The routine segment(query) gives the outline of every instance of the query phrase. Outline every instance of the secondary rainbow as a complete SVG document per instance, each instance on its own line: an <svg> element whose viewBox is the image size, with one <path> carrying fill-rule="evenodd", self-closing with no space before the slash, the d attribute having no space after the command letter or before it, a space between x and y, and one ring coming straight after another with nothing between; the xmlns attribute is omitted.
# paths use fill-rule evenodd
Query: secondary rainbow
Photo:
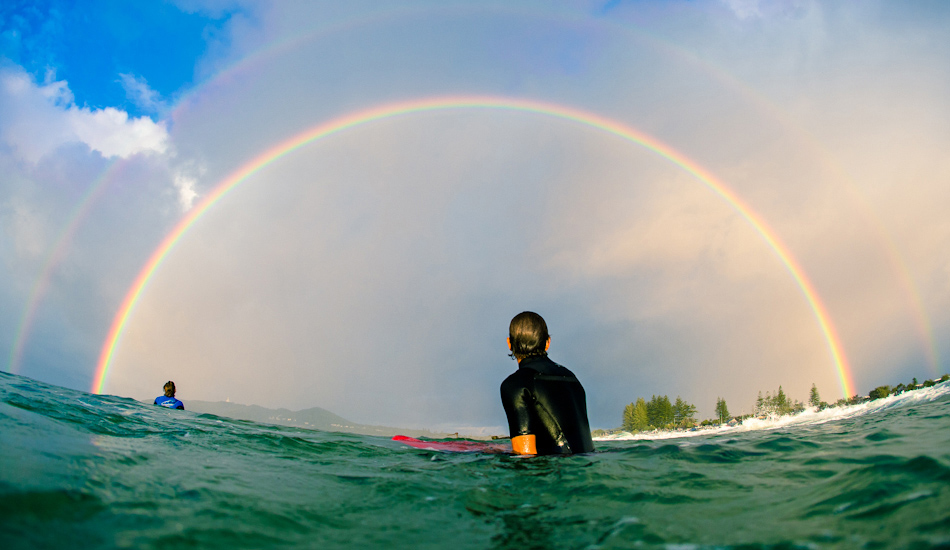
<svg viewBox="0 0 950 550"><path fill-rule="evenodd" d="M469 109L488 109L527 112L566 120L597 129L643 146L679 166L732 205L766 241L789 271L810 305L826 341L839 378L843 395L847 397L854 394L854 385L849 366L837 333L825 307L800 265L770 227L722 182L701 166L662 142L620 122L592 113L570 107L538 101L486 96L428 98L385 104L332 119L287 139L253 158L223 180L186 215L165 238L153 253L132 284L118 310L102 347L90 391L97 394L103 391L111 362L125 326L137 302L151 278L173 247L199 218L228 193L260 170L309 143L358 126L385 119L434 111Z"/></svg>
<svg viewBox="0 0 950 550"><path fill-rule="evenodd" d="M122 163L114 159L102 173L86 190L71 212L49 251L30 291L28 299L24 307L14 333L14 342L8 361L8 372L19 374L22 359L32 328L37 316L41 300L47 291L56 268L66 255L68 248L83 222L92 210L92 207L119 174Z"/></svg>

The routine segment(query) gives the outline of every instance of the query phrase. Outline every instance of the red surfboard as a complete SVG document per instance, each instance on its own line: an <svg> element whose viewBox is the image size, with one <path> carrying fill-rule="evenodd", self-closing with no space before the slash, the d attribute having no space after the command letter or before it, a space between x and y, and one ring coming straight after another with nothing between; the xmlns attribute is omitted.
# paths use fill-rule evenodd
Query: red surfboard
<svg viewBox="0 0 950 550"><path fill-rule="evenodd" d="M510 443L492 443L484 441L461 440L441 441L421 440L401 435L397 435L392 438L393 441L398 441L413 447L420 449L447 452L469 452L492 453L511 453L512 449Z"/></svg>

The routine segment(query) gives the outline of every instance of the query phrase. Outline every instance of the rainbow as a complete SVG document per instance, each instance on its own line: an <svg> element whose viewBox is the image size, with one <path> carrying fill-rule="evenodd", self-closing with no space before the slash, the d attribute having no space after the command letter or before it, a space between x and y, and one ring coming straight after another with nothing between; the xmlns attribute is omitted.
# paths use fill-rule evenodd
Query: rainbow
<svg viewBox="0 0 950 550"><path fill-rule="evenodd" d="M66 255L66 250L83 222L88 216L97 200L103 195L105 190L114 180L122 164L117 160L113 160L102 173L85 191L72 211L50 250L30 291L29 297L20 316L20 321L16 327L14 335L14 342L8 361L8 371L18 375L25 348L38 312L41 299L48 289L56 267Z"/></svg>
<svg viewBox="0 0 950 550"><path fill-rule="evenodd" d="M604 17L606 11L592 21L597 25L621 32L662 52L668 58L696 69L741 96L791 134L828 168L832 170L836 181L842 183L872 227L902 291L908 299L908 307L927 361L933 374L938 377L941 359L931 322L920 293L919 287L894 239L852 178L818 141L777 105L762 94L708 60L687 49L651 32L648 28L633 25L614 18ZM228 81L245 77L246 73L263 65L279 55L294 50L305 43L334 34L350 32L369 25L392 22L398 19L408 19L423 14L431 16L435 10L447 14L463 14L467 10L462 6L440 6L436 7L414 8L404 7L321 22L318 27L282 37L220 69L213 77L205 80L178 99L177 104L169 115L173 121L197 104L203 91ZM573 22L579 17L589 18L591 13L557 6L551 7L556 13L543 12L504 5L487 8L496 13L564 22ZM485 8L480 6L477 11L483 12Z"/></svg>
<svg viewBox="0 0 950 550"><path fill-rule="evenodd" d="M941 360L932 325L917 283L892 235L853 178L823 146L796 121L765 96L708 61L700 58L693 53L675 46L668 46L678 57L737 92L750 103L757 106L761 112L775 120L780 126L789 132L832 172L835 181L841 183L873 230L893 272L896 276L900 287L908 299L910 311L917 329L917 334L923 347L927 362L934 376L938 378Z"/></svg>
<svg viewBox="0 0 950 550"><path fill-rule="evenodd" d="M381 120L426 112L467 109L489 109L525 112L562 119L599 130L645 147L682 168L732 205L755 229L775 252L797 283L815 315L828 346L845 398L854 394L853 378L838 335L823 304L813 286L789 250L765 222L722 182L694 161L656 139L622 123L588 112L565 106L537 101L486 96L428 98L385 104L332 119L296 135L272 147L246 163L224 179L187 214L164 239L141 270L123 300L102 346L91 389L93 393L99 394L103 391L111 362L129 317L152 276L175 245L197 220L228 193L255 173L310 143L352 128Z"/></svg>
<svg viewBox="0 0 950 550"><path fill-rule="evenodd" d="M768 98L710 61L683 47L653 33L649 29L628 24L613 18L600 16L590 22L620 32L657 50L669 59L690 66L738 94L792 135L802 144L826 167L833 171L835 181L840 182L853 199L863 215L873 229L901 289L907 299L908 310L912 317L927 361L933 374L938 377L941 360L931 321L920 294L919 287L894 239L853 179L814 137L801 127L799 123ZM306 42L336 34L349 32L375 24L394 22L399 19L409 19L423 14L430 16L436 11L449 15L463 15L469 10L461 6L445 6L418 8L402 7L328 21L321 21L319 26L292 35L284 36L239 59L189 91L179 99L169 118L175 120L196 105L204 90L228 81L245 77L247 72L260 67L277 56L296 49ZM587 21L591 14L571 8L551 7L555 12L524 9L506 5L489 7L490 11L501 14L570 23L583 16ZM485 8L480 6L477 11L481 14Z"/></svg>

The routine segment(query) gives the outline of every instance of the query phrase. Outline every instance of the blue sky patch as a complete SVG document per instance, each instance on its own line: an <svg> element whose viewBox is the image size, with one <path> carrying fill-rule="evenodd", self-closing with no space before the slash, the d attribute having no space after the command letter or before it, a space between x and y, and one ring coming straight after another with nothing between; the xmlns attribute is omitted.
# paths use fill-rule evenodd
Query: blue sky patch
<svg viewBox="0 0 950 550"><path fill-rule="evenodd" d="M214 18L200 13L186 13L168 2L129 2L118 0L38 1L15 1L0 8L0 54L25 68L41 83L52 70L55 79L67 81L78 105L96 108L111 106L124 109L133 116L153 115L158 99L166 101L193 83L195 62L206 52L208 33L226 24L229 14ZM136 101L126 91L130 76L159 94L151 103Z"/></svg>

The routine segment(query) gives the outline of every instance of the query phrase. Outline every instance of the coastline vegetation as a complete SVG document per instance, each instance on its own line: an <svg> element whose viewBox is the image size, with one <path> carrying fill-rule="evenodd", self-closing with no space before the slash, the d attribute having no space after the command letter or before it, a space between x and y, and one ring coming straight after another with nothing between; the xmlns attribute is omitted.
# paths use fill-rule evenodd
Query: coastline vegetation
<svg viewBox="0 0 950 550"><path fill-rule="evenodd" d="M649 401L641 397L624 407L620 428L608 430L597 429L591 432L596 437L623 432L631 434L662 430L685 430L725 424L735 425L750 417L765 418L798 414L809 407L818 410L857 404L927 387L950 380L950 374L945 374L941 377L918 383L916 376L907 384L901 383L895 386L879 386L870 391L867 396L856 395L829 403L821 399L816 385L812 384L807 404L790 398L780 385L775 393L768 392L764 395L759 392L751 414L731 416L725 399L717 397L714 418L697 421L696 417L697 407L678 396L672 403L667 395L653 395Z"/></svg>

